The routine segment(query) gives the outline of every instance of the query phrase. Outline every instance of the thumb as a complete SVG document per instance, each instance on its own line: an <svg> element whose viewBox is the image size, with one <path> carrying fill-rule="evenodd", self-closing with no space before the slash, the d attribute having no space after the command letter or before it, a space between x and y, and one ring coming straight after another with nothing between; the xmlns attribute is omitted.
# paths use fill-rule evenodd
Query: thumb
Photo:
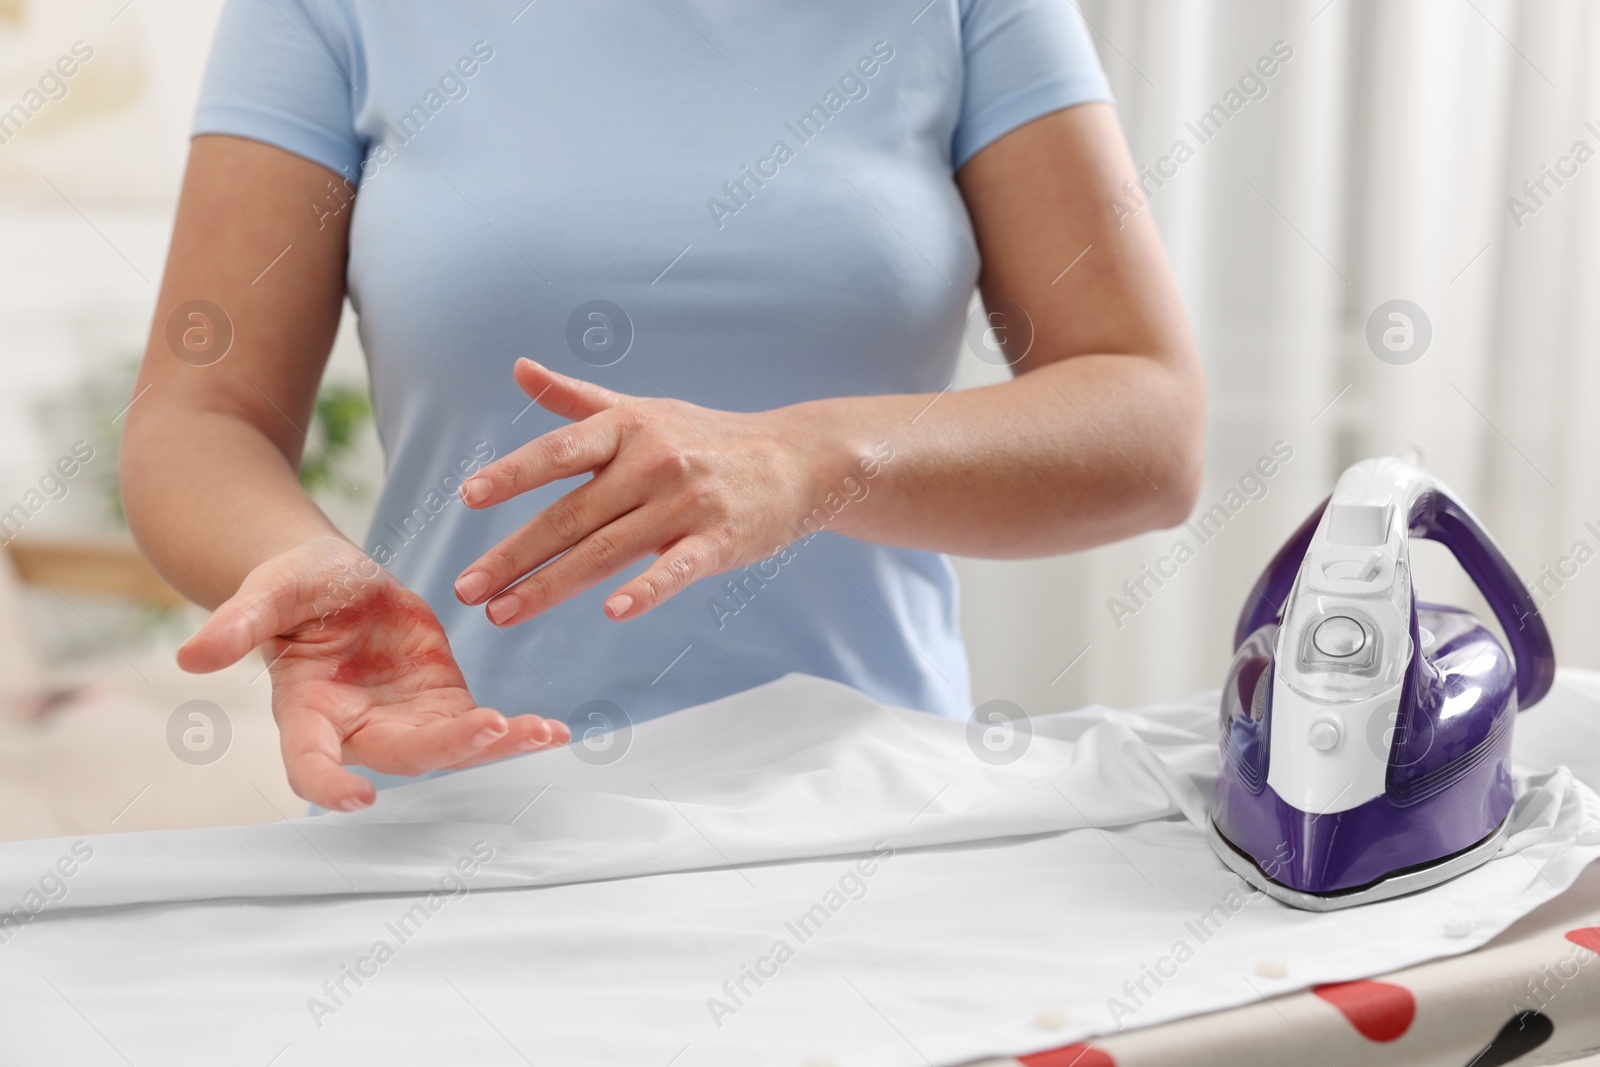
<svg viewBox="0 0 1600 1067"><path fill-rule="evenodd" d="M537 403L546 410L573 421L581 420L624 403L632 398L586 381L555 372L530 359L520 358L514 366L514 376L519 386Z"/></svg>
<svg viewBox="0 0 1600 1067"><path fill-rule="evenodd" d="M190 673L210 673L232 665L262 643L316 617L314 593L308 595L293 571L275 558L260 565L248 575L236 593L217 608L206 622L176 653L179 667Z"/></svg>

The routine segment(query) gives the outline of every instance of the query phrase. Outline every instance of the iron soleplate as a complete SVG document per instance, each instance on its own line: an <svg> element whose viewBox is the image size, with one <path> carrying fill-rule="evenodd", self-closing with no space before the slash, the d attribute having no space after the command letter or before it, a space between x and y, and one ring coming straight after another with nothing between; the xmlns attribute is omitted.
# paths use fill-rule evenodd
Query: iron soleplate
<svg viewBox="0 0 1600 1067"><path fill-rule="evenodd" d="M1302 910L1328 912L1408 895L1435 886L1476 868L1495 856L1504 842L1510 821L1509 814L1496 830L1477 843L1432 863L1405 868L1366 886L1324 894L1312 893L1294 889L1271 878L1248 856L1231 843L1209 818L1206 825L1213 848L1228 867L1258 890L1288 905Z"/></svg>

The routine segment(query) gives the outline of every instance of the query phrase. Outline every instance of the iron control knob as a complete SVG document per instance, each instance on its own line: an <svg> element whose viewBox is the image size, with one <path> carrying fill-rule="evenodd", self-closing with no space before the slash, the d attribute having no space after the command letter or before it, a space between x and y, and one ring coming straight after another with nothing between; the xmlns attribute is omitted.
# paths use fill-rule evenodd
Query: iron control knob
<svg viewBox="0 0 1600 1067"><path fill-rule="evenodd" d="M1311 724L1309 731L1309 740L1314 749L1324 752L1330 751L1338 746L1342 738L1342 730L1338 721L1332 718L1325 717L1318 719Z"/></svg>

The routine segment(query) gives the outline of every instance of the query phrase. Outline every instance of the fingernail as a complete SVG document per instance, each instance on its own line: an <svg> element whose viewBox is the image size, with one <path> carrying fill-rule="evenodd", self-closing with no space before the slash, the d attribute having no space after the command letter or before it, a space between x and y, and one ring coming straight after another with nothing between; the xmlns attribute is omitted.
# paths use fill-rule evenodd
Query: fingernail
<svg viewBox="0 0 1600 1067"><path fill-rule="evenodd" d="M459 578L454 587L456 593L461 600L469 604L474 603L483 597L489 590L490 580L484 572L478 571L470 571Z"/></svg>
<svg viewBox="0 0 1600 1067"><path fill-rule="evenodd" d="M472 737L472 747L479 748L485 747L504 735L508 729L504 723L496 726L486 727Z"/></svg>
<svg viewBox="0 0 1600 1067"><path fill-rule="evenodd" d="M631 608L634 602L632 597L627 594L617 594L605 602L605 609L615 618L619 618Z"/></svg>
<svg viewBox="0 0 1600 1067"><path fill-rule="evenodd" d="M492 489L487 479L479 478L472 478L464 482L461 488L461 495L464 502L470 506L478 504L487 499Z"/></svg>
<svg viewBox="0 0 1600 1067"><path fill-rule="evenodd" d="M506 623L520 610L521 602L517 595L512 592L501 596L490 602L487 607L487 614L492 621L498 624Z"/></svg>
<svg viewBox="0 0 1600 1067"><path fill-rule="evenodd" d="M368 806L368 802L359 796L350 796L341 801L338 805L338 810L348 812L364 809Z"/></svg>
<svg viewBox="0 0 1600 1067"><path fill-rule="evenodd" d="M534 368L538 368L540 364L538 364L530 358L526 357L520 357L517 362L520 365L526 364L527 365Z"/></svg>

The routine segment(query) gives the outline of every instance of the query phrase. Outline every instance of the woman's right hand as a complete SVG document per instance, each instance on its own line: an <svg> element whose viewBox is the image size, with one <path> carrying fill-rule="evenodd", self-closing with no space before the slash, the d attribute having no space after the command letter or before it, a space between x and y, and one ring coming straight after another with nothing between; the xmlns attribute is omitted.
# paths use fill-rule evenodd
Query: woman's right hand
<svg viewBox="0 0 1600 1067"><path fill-rule="evenodd" d="M348 811L368 806L376 799L373 783L343 767L355 763L381 773L411 775L475 765L570 741L567 725L532 715L506 717L473 701L440 623L425 602L347 540L331 535L309 539L257 566L178 653L178 664L196 674L223 669L262 645L272 678L272 702L290 785L298 795L327 809Z"/></svg>

